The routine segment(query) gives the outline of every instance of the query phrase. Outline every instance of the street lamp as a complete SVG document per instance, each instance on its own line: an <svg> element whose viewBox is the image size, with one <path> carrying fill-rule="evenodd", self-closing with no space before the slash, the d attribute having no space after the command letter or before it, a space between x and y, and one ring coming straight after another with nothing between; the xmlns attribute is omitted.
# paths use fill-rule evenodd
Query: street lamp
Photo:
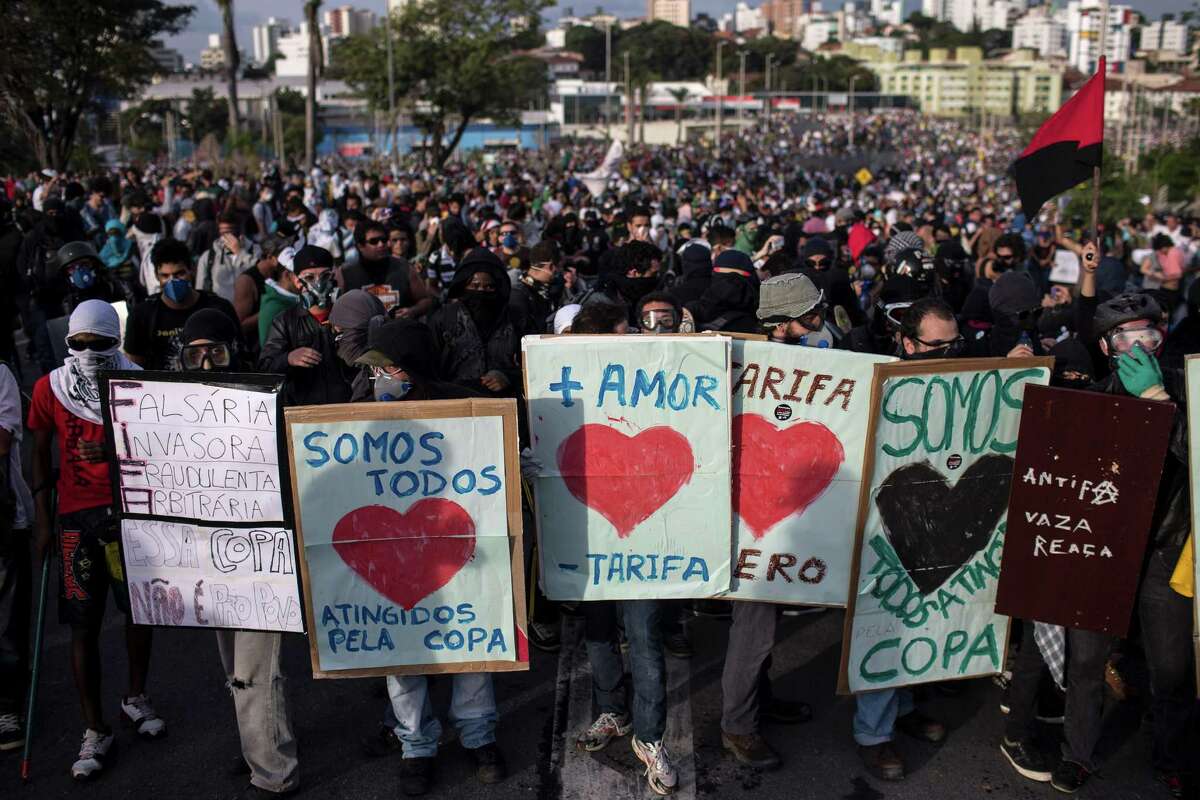
<svg viewBox="0 0 1200 800"><path fill-rule="evenodd" d="M717 100L715 134L715 143L718 156L721 150L721 129L723 112L722 79L722 59L723 49L727 42L726 40L720 39L717 44L716 85L717 93Z"/></svg>

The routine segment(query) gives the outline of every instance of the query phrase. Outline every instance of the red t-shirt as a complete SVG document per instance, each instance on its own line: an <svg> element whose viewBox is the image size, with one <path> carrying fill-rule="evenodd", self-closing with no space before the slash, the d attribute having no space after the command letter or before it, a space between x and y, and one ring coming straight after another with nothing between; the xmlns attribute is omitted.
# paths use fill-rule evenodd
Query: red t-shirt
<svg viewBox="0 0 1200 800"><path fill-rule="evenodd" d="M48 376L43 376L35 383L27 424L32 431L50 431L58 437L60 476L58 482L58 513L63 514L112 504L113 498L108 462L84 462L79 455L79 441L104 442L104 427L80 418L69 412L58 400L51 389Z"/></svg>

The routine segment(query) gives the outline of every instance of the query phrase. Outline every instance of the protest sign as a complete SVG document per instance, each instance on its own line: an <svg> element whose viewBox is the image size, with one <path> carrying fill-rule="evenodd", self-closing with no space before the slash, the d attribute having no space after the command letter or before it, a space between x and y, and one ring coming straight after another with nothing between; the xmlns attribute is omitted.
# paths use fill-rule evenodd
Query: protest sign
<svg viewBox="0 0 1200 800"><path fill-rule="evenodd" d="M710 597L729 590L731 550L729 338L710 336L574 336L526 337L522 345L533 452L543 469L535 483L542 587L551 600L576 600Z"/></svg>
<svg viewBox="0 0 1200 800"><path fill-rule="evenodd" d="M1024 396L996 605L997 613L1124 637L1128 631L1161 473L1174 416L1174 405L1109 394L1030 386Z"/></svg>
<svg viewBox="0 0 1200 800"><path fill-rule="evenodd" d="M1188 416L1188 441L1190 492L1192 523L1193 601L1195 621L1193 635L1197 691L1200 697L1200 599L1196 590L1200 585L1200 560L1197 556L1196 540L1200 529L1200 449L1200 408L1196 407L1200 400L1200 354L1188 355L1185 361L1185 376Z"/></svg>
<svg viewBox="0 0 1200 800"><path fill-rule="evenodd" d="M891 357L737 339L733 343L732 419L733 525L735 563L730 598L812 605L845 606L849 579L874 365L896 360Z"/></svg>
<svg viewBox="0 0 1200 800"><path fill-rule="evenodd" d="M1049 381L1051 358L935 360L875 365L870 417L839 677L839 693L857 692L997 673L1003 669L1009 620L993 610L1024 388Z"/></svg>
<svg viewBox="0 0 1200 800"><path fill-rule="evenodd" d="M475 400L351 404L290 408L285 413L304 586L304 603L314 676L324 678L378 675L527 670L516 410L515 400Z"/></svg>
<svg viewBox="0 0 1200 800"><path fill-rule="evenodd" d="M280 467L277 429L281 376L122 371L103 373L100 382L101 410L108 440L113 442L114 503L121 518L121 554L135 624L303 632L295 544L290 522L290 502L282 491L287 472Z"/></svg>
<svg viewBox="0 0 1200 800"><path fill-rule="evenodd" d="M1055 253L1054 263L1050 272L1049 279L1051 283L1063 283L1074 284L1078 282L1080 266L1079 257L1074 252L1064 249L1058 249Z"/></svg>

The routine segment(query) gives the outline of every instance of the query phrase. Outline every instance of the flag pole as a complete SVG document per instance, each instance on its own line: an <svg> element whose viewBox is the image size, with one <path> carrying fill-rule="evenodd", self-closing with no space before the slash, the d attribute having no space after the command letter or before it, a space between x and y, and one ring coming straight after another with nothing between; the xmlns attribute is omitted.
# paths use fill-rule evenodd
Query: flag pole
<svg viewBox="0 0 1200 800"><path fill-rule="evenodd" d="M1091 222L1092 240L1099 250L1101 246L1099 238L1099 217L1101 178L1101 165L1093 166L1092 189ZM1107 20L1107 0L1105 0L1102 16L1100 40L1101 44L1101 54L1098 60L1098 69L1101 81L1102 95L1103 99L1106 79L1106 59L1103 47L1105 39ZM1103 158L1104 109L1105 105L1102 99L1101 104L1101 163Z"/></svg>

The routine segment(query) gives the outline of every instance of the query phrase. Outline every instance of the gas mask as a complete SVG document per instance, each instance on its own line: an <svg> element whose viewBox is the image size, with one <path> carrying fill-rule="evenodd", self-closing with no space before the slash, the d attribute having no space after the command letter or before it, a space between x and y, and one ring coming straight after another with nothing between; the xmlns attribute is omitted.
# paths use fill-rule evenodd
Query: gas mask
<svg viewBox="0 0 1200 800"><path fill-rule="evenodd" d="M84 263L76 266L72 271L70 277L70 282L73 287L79 290L86 290L90 288L94 285L96 278L96 273L94 267L89 264Z"/></svg>
<svg viewBox="0 0 1200 800"><path fill-rule="evenodd" d="M331 307L338 293L332 272L325 272L315 281L311 282L302 280L303 289L301 293L301 301L306 309L327 309Z"/></svg>
<svg viewBox="0 0 1200 800"><path fill-rule="evenodd" d="M379 368L374 368L372 376L373 392L375 399L382 402L400 400L404 398L413 388L412 382L392 375Z"/></svg>

